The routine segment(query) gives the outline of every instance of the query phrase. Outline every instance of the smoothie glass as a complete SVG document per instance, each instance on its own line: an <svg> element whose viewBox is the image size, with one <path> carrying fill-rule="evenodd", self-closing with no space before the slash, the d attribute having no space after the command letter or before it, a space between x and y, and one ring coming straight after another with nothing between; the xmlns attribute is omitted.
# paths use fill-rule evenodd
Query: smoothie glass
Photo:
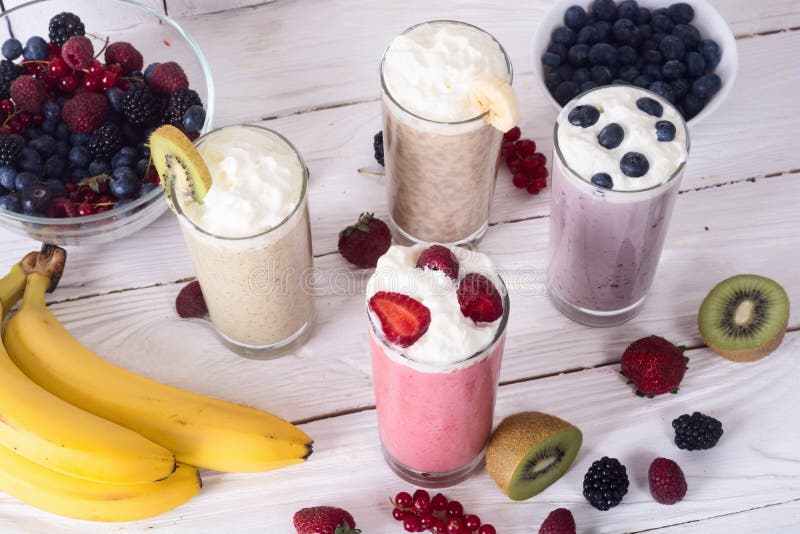
<svg viewBox="0 0 800 534"><path fill-rule="evenodd" d="M509 314L509 300L506 287L502 285L504 311L495 336L490 345L462 362L440 366L411 361L397 348L387 342L370 317L369 333L379 432L384 456L391 469L403 479L417 485L429 487L441 487L453 485L467 478L484 459L487 442L492 430L495 402Z"/></svg>
<svg viewBox="0 0 800 534"><path fill-rule="evenodd" d="M256 359L263 359L280 355L300 345L309 334L314 317L311 281L312 271L312 258L307 191L307 169L301 156L288 140L272 130L252 125L235 125L214 130L198 138L195 143L198 148L206 143L214 143L214 137L224 130L247 129L257 132L291 150L297 156L302 172L302 190L294 208L284 220L270 229L244 237L230 237L215 235L198 226L187 214L178 201L174 203L185 241L191 255L209 312L211 322L228 346L240 355ZM175 187L173 180L173 198L178 198Z"/></svg>
<svg viewBox="0 0 800 534"><path fill-rule="evenodd" d="M562 154L558 139L559 124L566 118L563 110L555 124L549 245L548 293L555 307L568 318L588 326L612 326L629 320L641 310L654 277L686 162L676 165L675 171L651 188L632 191L603 189L592 184L589 176L581 176L572 170ZM688 127L679 114L677 127L685 132L687 157L690 146ZM598 87L576 98L605 88Z"/></svg>
<svg viewBox="0 0 800 534"><path fill-rule="evenodd" d="M503 134L485 121L483 114L459 122L442 122L430 120L409 111L399 104L389 91L384 75L385 51L380 64L381 92L385 169L387 182L387 199L390 224L396 237L404 244L434 242L455 245L468 245L477 243L488 229L489 213L494 192ZM424 24L469 26L485 33L497 43L505 61L509 84L513 78L511 62L502 46L489 34L473 26L457 21L438 20L420 24L407 29L403 35Z"/></svg>

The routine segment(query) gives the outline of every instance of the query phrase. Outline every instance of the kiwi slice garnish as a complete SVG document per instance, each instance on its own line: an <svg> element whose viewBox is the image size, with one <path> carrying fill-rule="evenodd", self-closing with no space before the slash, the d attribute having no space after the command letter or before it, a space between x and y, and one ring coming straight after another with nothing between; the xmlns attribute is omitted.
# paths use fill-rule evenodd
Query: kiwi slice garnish
<svg viewBox="0 0 800 534"><path fill-rule="evenodd" d="M506 417L493 432L488 445L486 459L486 469L489 474L508 497L516 501L527 499L541 492L561 477L571 466L580 448L582 441L582 433L578 428L557 417L537 412L523 412Z"/></svg>
<svg viewBox="0 0 800 534"><path fill-rule="evenodd" d="M715 352L728 359L739 362L747 362L759 360L772 352L780 345L787 327L789 315L789 299L784 289L776 282L768 278L756 275L743 274L726 279L715 286L702 302L698 315L698 324L701 336L707 345Z"/></svg>
<svg viewBox="0 0 800 534"><path fill-rule="evenodd" d="M154 165L161 179L161 184L170 207L174 212L173 183L175 191L186 190L196 202L202 204L205 196L212 185L211 175L204 161L190 139L177 128L171 125L163 125L154 131L149 138L150 153Z"/></svg>

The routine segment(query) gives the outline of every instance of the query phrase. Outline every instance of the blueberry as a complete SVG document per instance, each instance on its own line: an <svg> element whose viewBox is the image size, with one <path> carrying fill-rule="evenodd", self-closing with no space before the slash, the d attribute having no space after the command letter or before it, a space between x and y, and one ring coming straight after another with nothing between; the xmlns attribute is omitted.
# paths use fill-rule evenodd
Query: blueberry
<svg viewBox="0 0 800 534"><path fill-rule="evenodd" d="M147 172L149 161L147 158L140 158L136 163L136 170L139 177L144 178Z"/></svg>
<svg viewBox="0 0 800 534"><path fill-rule="evenodd" d="M588 68L583 67L581 68L575 69L571 80L580 86L584 83L590 80L590 74Z"/></svg>
<svg viewBox="0 0 800 534"><path fill-rule="evenodd" d="M54 120L44 120L41 125L41 128L44 133L51 134L55 134L58 126L58 122Z"/></svg>
<svg viewBox="0 0 800 534"><path fill-rule="evenodd" d="M101 160L93 160L88 167L88 171L90 176L95 176L103 174L111 174L111 168L109 164L105 161Z"/></svg>
<svg viewBox="0 0 800 534"><path fill-rule="evenodd" d="M651 39L657 43L656 49L657 49L661 42L668 34L660 31L655 31L653 34Z"/></svg>
<svg viewBox="0 0 800 534"><path fill-rule="evenodd" d="M686 72L686 65L682 61L676 60L670 60L665 63L662 67L662 75L665 80L674 80L683 77Z"/></svg>
<svg viewBox="0 0 800 534"><path fill-rule="evenodd" d="M52 198L66 197L67 193L66 189L62 181L58 180L45 180L45 185L50 191Z"/></svg>
<svg viewBox="0 0 800 534"><path fill-rule="evenodd" d="M653 92L661 96L665 99L674 104L675 98L674 91L672 87L668 82L657 80L650 85L648 89Z"/></svg>
<svg viewBox="0 0 800 534"><path fill-rule="evenodd" d="M644 24L639 24L638 29L639 27L639 34L642 40L651 39L654 33L651 25L646 23Z"/></svg>
<svg viewBox="0 0 800 534"><path fill-rule="evenodd" d="M683 97L681 102L683 110L684 119L689 120L698 114L703 108L705 104L704 99L698 97L690 92Z"/></svg>
<svg viewBox="0 0 800 534"><path fill-rule="evenodd" d="M672 122L665 120L661 120L656 122L655 127L657 140L660 142L668 142L673 140L675 136L676 132L676 127Z"/></svg>
<svg viewBox="0 0 800 534"><path fill-rule="evenodd" d="M72 182L78 182L90 176L88 169L83 167L79 167L81 168L73 168L70 174Z"/></svg>
<svg viewBox="0 0 800 534"><path fill-rule="evenodd" d="M648 76L654 80L662 80L662 65L655 63L647 63L641 69L642 73Z"/></svg>
<svg viewBox="0 0 800 534"><path fill-rule="evenodd" d="M562 62L567 59L567 47L562 44L558 43L552 43L547 47L547 52L550 52L556 54L561 58Z"/></svg>
<svg viewBox="0 0 800 534"><path fill-rule="evenodd" d="M143 183L140 187L139 192L139 196L143 196L150 192L158 187L158 184L157 184L150 182L146 182L148 183Z"/></svg>
<svg viewBox="0 0 800 534"><path fill-rule="evenodd" d="M46 121L53 121L57 122L60 120L60 116L61 110L59 105L56 101L52 100L47 100L42 106L42 112L43 116Z"/></svg>
<svg viewBox="0 0 800 534"><path fill-rule="evenodd" d="M597 43L590 48L589 53L589 62L594 65L605 65L611 67L618 65L618 53L616 48L607 43Z"/></svg>
<svg viewBox="0 0 800 534"><path fill-rule="evenodd" d="M580 105L573 108L568 115L568 120L572 125L586 128L596 123L599 119L600 113L598 109L590 105Z"/></svg>
<svg viewBox="0 0 800 534"><path fill-rule="evenodd" d="M134 165L138 155L135 149L131 149L130 147L124 147L114 154L111 160L111 166L114 170L119 167L130 167Z"/></svg>
<svg viewBox="0 0 800 534"><path fill-rule="evenodd" d="M624 138L624 132L622 127L616 123L610 123L601 130L597 137L598 143L605 148L610 150L619 146Z"/></svg>
<svg viewBox="0 0 800 534"><path fill-rule="evenodd" d="M695 49L698 45L701 39L700 33L694 26L686 24L677 24L672 31L672 35L680 38L683 42L687 50Z"/></svg>
<svg viewBox="0 0 800 534"><path fill-rule="evenodd" d="M640 7L636 18L636 22L641 25L650 23L652 19L652 13L648 8L644 7Z"/></svg>
<svg viewBox="0 0 800 534"><path fill-rule="evenodd" d="M586 44L591 45L597 43L600 39L600 33L595 25L587 25L580 29L577 38L577 44Z"/></svg>
<svg viewBox="0 0 800 534"><path fill-rule="evenodd" d="M42 161L41 157L37 151L30 147L25 147L21 152L20 160L18 161L17 166L24 171L36 172L37 173L41 171L42 165Z"/></svg>
<svg viewBox="0 0 800 534"><path fill-rule="evenodd" d="M556 89L554 96L557 101L562 107L578 94L579 90L578 85L571 81L565 81L560 83Z"/></svg>
<svg viewBox="0 0 800 534"><path fill-rule="evenodd" d="M647 159L643 154L636 152L627 152L620 160L620 170L627 176L637 178L646 174L649 169L649 163Z"/></svg>
<svg viewBox="0 0 800 534"><path fill-rule="evenodd" d="M619 79L623 80L628 83L632 83L634 79L640 75L639 69L634 65L628 65L623 67L619 70L617 75Z"/></svg>
<svg viewBox="0 0 800 534"><path fill-rule="evenodd" d="M586 13L583 7L576 5L568 7L564 14L564 25L574 30L577 30L584 26L586 22Z"/></svg>
<svg viewBox="0 0 800 534"><path fill-rule="evenodd" d="M130 124L126 121L121 125L120 130L120 135L125 145L134 145L139 142L142 138L149 139L149 132L147 136L143 136L141 131Z"/></svg>
<svg viewBox="0 0 800 534"><path fill-rule="evenodd" d="M651 23L653 30L662 32L666 33L670 33L674 26L674 22L665 15L660 14L656 15L654 11Z"/></svg>
<svg viewBox="0 0 800 534"><path fill-rule="evenodd" d="M718 65L721 59L722 53L721 49L717 43L710 39L703 39L698 45L698 51L703 57L706 62L707 68L712 69Z"/></svg>
<svg viewBox="0 0 800 534"><path fill-rule="evenodd" d="M16 169L10 166L0 166L0 186L6 189L11 190L15 190L15 180L17 173Z"/></svg>
<svg viewBox="0 0 800 534"><path fill-rule="evenodd" d="M49 54L50 50L48 43L40 36L34 36L29 38L23 50L23 56L25 60L32 61L32 60L39 61L45 60Z"/></svg>
<svg viewBox="0 0 800 534"><path fill-rule="evenodd" d="M592 176L591 181L594 184L600 187L607 189L613 189L613 181L610 175L606 173L596 173L596 174Z"/></svg>
<svg viewBox="0 0 800 534"><path fill-rule="evenodd" d="M545 84L548 89L553 94L561 81L562 81L557 71L551 71L545 75Z"/></svg>
<svg viewBox="0 0 800 534"><path fill-rule="evenodd" d="M637 100L636 103L637 108L652 116L657 117L661 117L663 113L663 106L656 100L652 98L648 97L642 97Z"/></svg>
<svg viewBox="0 0 800 534"><path fill-rule="evenodd" d="M70 142L72 146L85 146L88 142L90 134L86 133L72 133L70 136Z"/></svg>
<svg viewBox="0 0 800 534"><path fill-rule="evenodd" d="M63 140L58 140L56 143L56 155L68 160L69 152L71 148L68 142Z"/></svg>
<svg viewBox="0 0 800 534"><path fill-rule="evenodd" d="M673 59L682 59L685 53L686 48L683 41L679 37L672 35L668 35L660 42L659 49L666 61Z"/></svg>
<svg viewBox="0 0 800 534"><path fill-rule="evenodd" d="M19 212L21 208L21 204L17 193L9 193L0 197L0 209L3 209L14 212Z"/></svg>
<svg viewBox="0 0 800 534"><path fill-rule="evenodd" d="M16 59L21 55L22 55L23 49L22 45L20 41L14 38L10 38L5 41L2 46L2 53L5 58L12 61Z"/></svg>
<svg viewBox="0 0 800 534"><path fill-rule="evenodd" d="M42 134L34 139L28 144L44 157L47 157L55 153L56 147L56 141L54 137L48 134Z"/></svg>
<svg viewBox="0 0 800 534"><path fill-rule="evenodd" d="M16 175L15 181L15 185L14 189L20 193L25 187L35 185L40 183L40 179L36 174L29 172L21 172Z"/></svg>
<svg viewBox="0 0 800 534"><path fill-rule="evenodd" d="M653 82L652 78L645 74L643 74L636 77L633 81L633 85L643 88L647 88Z"/></svg>
<svg viewBox="0 0 800 534"><path fill-rule="evenodd" d="M132 198L139 189L140 183L135 171L129 167L119 167L113 171L111 180L109 182L109 187L112 194L118 198Z"/></svg>
<svg viewBox="0 0 800 534"><path fill-rule="evenodd" d="M666 16L667 14L667 8L657 8L653 10L652 11L652 16L654 17L658 15L662 15Z"/></svg>
<svg viewBox="0 0 800 534"><path fill-rule="evenodd" d="M635 46L641 41L641 37L638 32L638 28L632 20L625 18L620 18L613 24L613 35L617 43L622 44L629 44Z"/></svg>
<svg viewBox="0 0 800 534"><path fill-rule="evenodd" d="M42 174L45 180L52 179L59 179L63 177L67 169L67 163L64 159L57 155L51 155L44 163Z"/></svg>
<svg viewBox="0 0 800 534"><path fill-rule="evenodd" d="M614 0L593 0L591 10L597 20L612 22L618 18L618 9Z"/></svg>
<svg viewBox="0 0 800 534"><path fill-rule="evenodd" d="M34 126L30 126L24 130L23 135L25 139L31 141L37 138L43 134L43 130Z"/></svg>
<svg viewBox="0 0 800 534"><path fill-rule="evenodd" d="M152 72L153 68L159 64L160 63L156 62L150 64L145 68L144 75L145 81L149 82L150 76Z"/></svg>
<svg viewBox="0 0 800 534"><path fill-rule="evenodd" d="M106 90L106 95L113 110L118 112L122 112L122 105L125 94L123 90L117 87L113 87Z"/></svg>
<svg viewBox="0 0 800 534"><path fill-rule="evenodd" d="M552 52L545 52L542 56L541 60L543 64L547 66L552 68L556 68L560 66L563 61L559 55Z"/></svg>
<svg viewBox="0 0 800 534"><path fill-rule="evenodd" d="M590 68L591 80L598 85L605 85L610 84L613 78L613 74L609 68L605 66L601 65L597 65Z"/></svg>
<svg viewBox="0 0 800 534"><path fill-rule="evenodd" d="M691 93L700 98L706 99L714 95L721 87L721 80L718 75L712 73L701 76L694 81L691 86Z"/></svg>
<svg viewBox="0 0 800 534"><path fill-rule="evenodd" d="M580 86L580 93L585 92L599 86L594 82L590 80L589 81L583 82Z"/></svg>
<svg viewBox="0 0 800 534"><path fill-rule="evenodd" d="M563 26L559 26L554 29L551 34L551 38L552 42L562 44L566 46L570 46L575 43L577 37L575 32L571 29Z"/></svg>
<svg viewBox="0 0 800 534"><path fill-rule="evenodd" d="M20 198L23 211L35 213L44 213L50 205L53 197L51 191L43 184L25 186L20 193Z"/></svg>
<svg viewBox="0 0 800 534"><path fill-rule="evenodd" d="M647 63L661 64L664 62L663 57L660 51L656 49L652 49L644 52L642 55L643 60Z"/></svg>
<svg viewBox="0 0 800 534"><path fill-rule="evenodd" d="M572 66L579 67L586 65L588 62L589 51L590 49L589 45L583 44L577 44L570 47L568 54L568 58L569 62Z"/></svg>
<svg viewBox="0 0 800 534"><path fill-rule="evenodd" d="M202 128L204 124L206 116L205 109L200 105L192 105L185 111L183 119L183 125L185 129L191 132L199 132Z"/></svg>
<svg viewBox="0 0 800 534"><path fill-rule="evenodd" d="M636 51L633 47L625 45L618 48L618 58L621 65L635 65L638 59L638 55Z"/></svg>
<svg viewBox="0 0 800 534"><path fill-rule="evenodd" d="M78 167L88 167L91 161L91 155L88 149L84 146L75 146L70 150L69 155L69 160L73 166Z"/></svg>
<svg viewBox="0 0 800 534"><path fill-rule="evenodd" d="M606 21L602 20L598 20L594 25L598 35L598 42L606 42L610 41L613 33L613 27L611 22Z"/></svg>
<svg viewBox="0 0 800 534"><path fill-rule="evenodd" d="M700 76L706 71L706 62L702 55L695 51L689 51L684 58L686 65L686 73L688 77L695 78Z"/></svg>
<svg viewBox="0 0 800 534"><path fill-rule="evenodd" d="M676 100L680 99L685 95L686 95L690 87L690 84L688 80L684 78L680 78L671 82L675 96Z"/></svg>
<svg viewBox="0 0 800 534"><path fill-rule="evenodd" d="M570 81L574 73L574 69L570 65L566 64L558 68L557 71L559 75L561 81Z"/></svg>
<svg viewBox="0 0 800 534"><path fill-rule="evenodd" d="M691 5L684 3L677 3L670 5L667 9L667 15L671 20L677 24L687 24L693 20L695 13Z"/></svg>
<svg viewBox="0 0 800 534"><path fill-rule="evenodd" d="M612 82L613 85L627 85L630 83L626 80L621 78L614 78Z"/></svg>
<svg viewBox="0 0 800 534"><path fill-rule="evenodd" d="M639 8L638 4L636 0L623 0L618 6L618 16L620 19L625 18L634 21L636 20L639 12Z"/></svg>

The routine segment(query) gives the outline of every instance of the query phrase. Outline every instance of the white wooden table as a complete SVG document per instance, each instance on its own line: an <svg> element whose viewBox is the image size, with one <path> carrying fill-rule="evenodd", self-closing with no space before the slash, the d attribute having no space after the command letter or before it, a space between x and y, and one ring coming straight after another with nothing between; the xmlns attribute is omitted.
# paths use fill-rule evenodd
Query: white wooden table
<svg viewBox="0 0 800 534"><path fill-rule="evenodd" d="M796 101L800 82L800 3L795 0L713 0L736 34L741 69L730 96L711 118L692 130L692 152L649 303L639 317L618 328L592 329L573 324L555 311L543 293L548 230L548 191L535 198L513 188L507 170L500 173L489 233L481 246L504 270L529 269L529 287L512 287L512 310L496 414L497 419L524 409L556 413L584 430L584 445L572 470L551 488L529 501L512 504L483 472L444 492L505 534L535 532L547 513L560 505L572 509L581 532L800 532L800 387L800 230L800 112ZM188 504L152 520L118 526L75 521L49 515L0 494L0 532L227 532L290 533L292 513L303 506L329 504L348 508L366 534L403 532L391 516L390 495L410 488L384 464L379 448L363 304L364 271L354 271L356 283L346 296L331 290L330 274L351 268L336 252L336 233L366 209L385 217L384 180L372 156L372 135L381 128L376 65L387 40L413 23L436 18L454 18L477 24L497 36L510 53L522 106L522 130L549 153L554 112L532 79L531 37L549 1L414 0L369 2L350 0L149 0L175 18L197 39L210 61L217 85L217 125L255 121L287 134L310 165L313 248L325 295L317 300L318 321L311 338L296 354L271 362L246 361L225 350L205 321L178 319L172 304L178 291L194 272L174 217L169 213L135 236L106 246L69 248L68 268L57 292L51 295L52 309L82 342L117 364L165 383L267 409L298 423L316 440L314 455L303 465L264 474L204 474L204 490ZM782 347L769 358L754 364L734 364L715 355L703 345L694 320L701 299L712 286L725 277L746 271L775 278L788 290L793 311ZM635 397L617 374L621 353L629 341L654 333L689 347L690 367L679 394L650 400ZM581 495L582 478L591 462L603 455L616 456L628 467L632 485L622 504L608 512L595 511ZM681 452L672 442L671 419L697 409L721 419L726 433L716 448L703 452ZM690 486L685 501L670 507L654 503L647 488L646 470L655 456L668 456L682 464ZM38 244L3 232L0 265L8 266Z"/></svg>

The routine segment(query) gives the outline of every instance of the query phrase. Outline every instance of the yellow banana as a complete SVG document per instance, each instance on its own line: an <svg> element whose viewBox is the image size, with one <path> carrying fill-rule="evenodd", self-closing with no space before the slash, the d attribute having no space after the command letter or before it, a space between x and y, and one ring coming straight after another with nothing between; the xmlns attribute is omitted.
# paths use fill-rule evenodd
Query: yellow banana
<svg viewBox="0 0 800 534"><path fill-rule="evenodd" d="M196 469L190 466L178 464L174 473L164 480L145 484L123 485L110 485L74 478L55 472L28 460L4 447L0 447L0 490L26 503L46 511L63 516L79 519L111 522L140 520L166 512L184 503L197 494L202 485Z"/></svg>
<svg viewBox="0 0 800 534"><path fill-rule="evenodd" d="M135 484L155 481L169 476L175 468L175 458L171 452L133 431L75 407L37 385L19 370L10 359L4 347L0 343L0 445L14 451L20 455L51 470L74 477L110 484ZM24 286L25 276L19 277L15 266L0 282L0 317L7 304L14 305L14 294L19 294Z"/></svg>
<svg viewBox="0 0 800 534"><path fill-rule="evenodd" d="M311 452L311 439L299 429L277 416L245 406L203 396L165 385L127 371L100 358L78 342L46 307L44 294L49 284L49 278L40 271L30 274L20 308L7 325L4 336L5 346L15 364L28 376L45 389L78 407L136 431L172 451L180 462L218 471L250 472L265 471L302 462Z"/></svg>

